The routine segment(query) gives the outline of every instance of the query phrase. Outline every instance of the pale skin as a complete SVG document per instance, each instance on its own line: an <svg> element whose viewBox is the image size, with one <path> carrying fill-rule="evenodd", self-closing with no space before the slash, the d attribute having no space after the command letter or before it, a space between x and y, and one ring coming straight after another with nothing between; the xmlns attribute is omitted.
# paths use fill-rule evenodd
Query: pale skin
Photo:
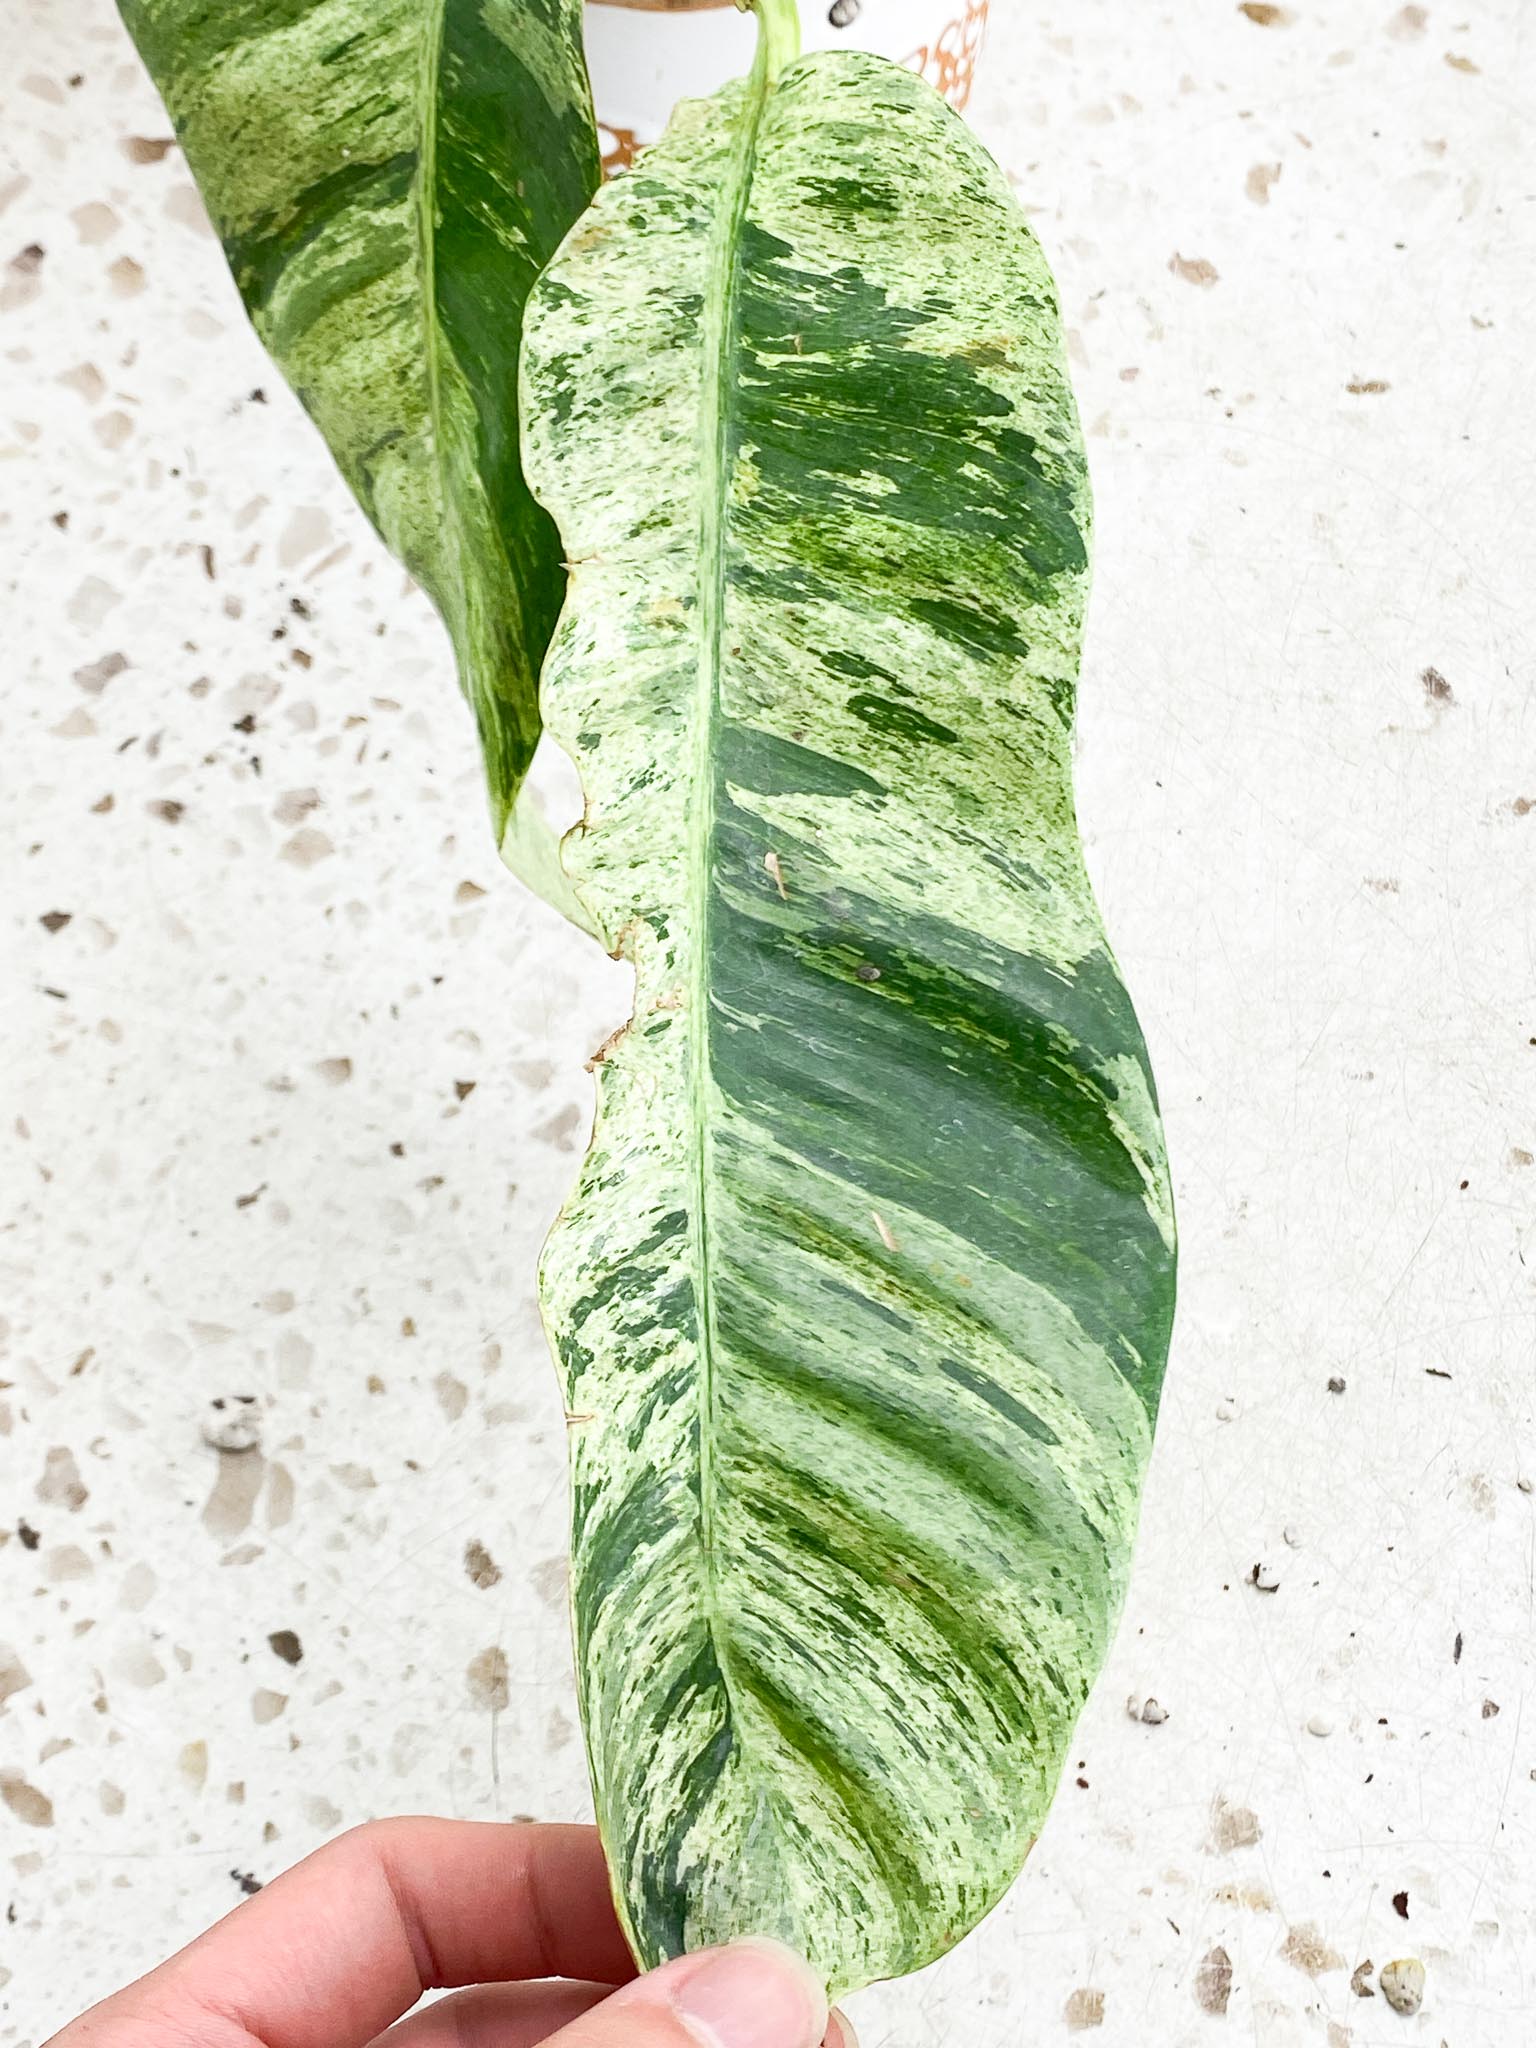
<svg viewBox="0 0 1536 2048"><path fill-rule="evenodd" d="M372 1823L342 1836L291 1869L156 1969L72 2021L45 2048L446 2048L820 2048L856 2048L853 2032L802 1961L776 1943L751 1939L693 1954L639 1976L615 1915L600 1845L592 1828L401 1819ZM425 1992L465 1986L417 2011Z"/></svg>

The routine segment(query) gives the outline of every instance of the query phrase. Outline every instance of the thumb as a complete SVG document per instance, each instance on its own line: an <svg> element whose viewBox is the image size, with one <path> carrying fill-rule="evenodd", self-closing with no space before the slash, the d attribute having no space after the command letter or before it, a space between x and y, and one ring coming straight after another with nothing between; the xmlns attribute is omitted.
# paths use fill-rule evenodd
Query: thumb
<svg viewBox="0 0 1536 2048"><path fill-rule="evenodd" d="M547 2039L544 2048L819 2048L829 2032L827 1993L805 1962L779 1942L755 1937L681 1957L637 1979Z"/></svg>

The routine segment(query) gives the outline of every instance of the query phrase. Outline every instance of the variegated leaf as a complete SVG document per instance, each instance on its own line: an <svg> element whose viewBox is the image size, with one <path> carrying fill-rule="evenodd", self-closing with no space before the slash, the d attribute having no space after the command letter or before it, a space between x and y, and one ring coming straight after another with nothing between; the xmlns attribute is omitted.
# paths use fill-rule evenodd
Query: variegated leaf
<svg viewBox="0 0 1536 2048"><path fill-rule="evenodd" d="M122 15L162 93L258 333L314 418L368 515L432 597L449 628L484 750L497 830L514 865L568 903L551 844L542 863L537 823L511 814L539 733L537 676L565 587L557 534L521 476L516 399L522 312L533 279L588 200L599 176L597 139L582 55L580 0L121 0Z"/></svg>
<svg viewBox="0 0 1536 2048"><path fill-rule="evenodd" d="M1154 1089L1138 1025L1102 933L1076 832L1069 759L1090 516L1085 467L1048 268L998 169L926 84L878 60L841 54L798 62L678 111L666 140L602 193L533 294L524 349L525 462L575 567L545 673L545 718L580 766L588 812L566 855L578 891L637 971L634 1020L605 1054L594 1149L544 1262L546 1309L565 1375L573 1458L575 1611L595 1799L628 1922L645 1961L748 1930L791 1941L841 1990L937 1955L999 1899L1038 1830L1122 1595L1173 1312L1173 1225Z"/></svg>

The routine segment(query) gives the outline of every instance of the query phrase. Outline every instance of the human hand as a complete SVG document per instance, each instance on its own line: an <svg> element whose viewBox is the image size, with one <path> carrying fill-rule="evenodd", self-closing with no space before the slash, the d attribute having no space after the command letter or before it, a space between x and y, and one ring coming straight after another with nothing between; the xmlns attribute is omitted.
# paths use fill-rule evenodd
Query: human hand
<svg viewBox="0 0 1536 2048"><path fill-rule="evenodd" d="M850 2025L838 2013L829 2016L824 1992L804 1963L776 1943L751 1940L686 1956L639 1977L616 1917L595 1828L404 1819L372 1823L342 1836L277 1879L164 1964L66 2026L45 2048L366 2048L533 2048L819 2048L857 2048ZM411 2014L424 1991L473 1986Z"/></svg>

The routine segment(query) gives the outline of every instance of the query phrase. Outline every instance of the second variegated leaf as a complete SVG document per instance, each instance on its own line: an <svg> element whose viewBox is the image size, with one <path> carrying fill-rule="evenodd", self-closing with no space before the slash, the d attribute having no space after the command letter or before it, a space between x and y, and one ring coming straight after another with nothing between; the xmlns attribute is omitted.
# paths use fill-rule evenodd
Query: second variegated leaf
<svg viewBox="0 0 1536 2048"><path fill-rule="evenodd" d="M518 798L539 735L538 673L565 587L557 534L525 485L519 453L517 378L523 304L538 272L585 206L598 180L597 136L582 54L582 0L121 0L121 13L161 91L258 333L312 415L368 515L438 606L450 633L484 753L495 826L510 864L563 908L573 910L547 830Z"/></svg>

